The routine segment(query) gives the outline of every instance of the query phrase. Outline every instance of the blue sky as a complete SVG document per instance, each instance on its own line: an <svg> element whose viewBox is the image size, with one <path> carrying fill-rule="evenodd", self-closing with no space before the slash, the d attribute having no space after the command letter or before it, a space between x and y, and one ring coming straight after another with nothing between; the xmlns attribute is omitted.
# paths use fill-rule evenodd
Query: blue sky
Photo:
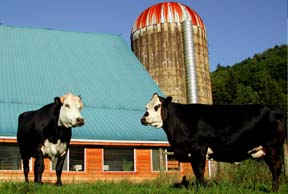
<svg viewBox="0 0 288 194"><path fill-rule="evenodd" d="M287 0L192 0L179 0L178 2L182 3L190 7L198 13L204 21L207 31L210 66L211 71L215 70L218 63L223 66L232 65L249 57L253 57L255 53L260 53L276 45L287 44ZM100 33L120 34L130 47L130 35L131 29L138 15L147 8L162 1L149 0L57 0L0 0L0 23L11 26L23 27L44 28L68 31Z"/></svg>

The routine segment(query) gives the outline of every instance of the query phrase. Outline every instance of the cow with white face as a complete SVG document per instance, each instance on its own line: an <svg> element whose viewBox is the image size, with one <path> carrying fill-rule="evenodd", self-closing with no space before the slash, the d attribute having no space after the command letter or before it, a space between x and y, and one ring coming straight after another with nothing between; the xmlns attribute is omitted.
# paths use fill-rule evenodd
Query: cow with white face
<svg viewBox="0 0 288 194"><path fill-rule="evenodd" d="M204 184L204 174L206 158L224 162L237 163L246 159L259 159L263 158L271 171L272 177L272 190L275 191L279 190L281 167L282 163L281 156L281 149L285 138L286 126L285 114L274 107L266 105L253 104L247 105L232 105L228 106L224 105L185 104L176 103L172 102L172 97L164 98L155 93L146 107L146 112L141 119L141 123L159 128L163 128L173 149L176 159L181 162L190 162L198 184Z"/></svg>
<svg viewBox="0 0 288 194"><path fill-rule="evenodd" d="M83 107L83 104L81 98L70 93L69 93L61 97L55 97L53 103L44 106L37 110L25 112L19 115L18 122L17 141L20 148L20 151L23 162L23 166L25 181L28 182L29 164L30 157L35 157L34 172L34 182L42 184L42 176L44 169L44 164L43 159L46 158L52 159L57 158L56 172L57 178L56 185L62 185L61 177L63 165L67 154L72 134L71 127L76 127L84 125L84 119L81 115L80 112Z"/></svg>
<svg viewBox="0 0 288 194"><path fill-rule="evenodd" d="M157 128L161 128L163 126L163 122L161 114L161 107L162 101L161 103L160 99L157 94L154 94L152 97L151 101L147 104L146 108L146 112L142 118L141 121L143 125L148 125L153 126Z"/></svg>
<svg viewBox="0 0 288 194"><path fill-rule="evenodd" d="M80 126L84 124L84 120L80 113L80 111L83 107L83 104L81 100L80 96L74 96L73 94L69 93L60 98L60 102L63 104L60 109L59 117L58 122L58 126L63 126L67 128Z"/></svg>

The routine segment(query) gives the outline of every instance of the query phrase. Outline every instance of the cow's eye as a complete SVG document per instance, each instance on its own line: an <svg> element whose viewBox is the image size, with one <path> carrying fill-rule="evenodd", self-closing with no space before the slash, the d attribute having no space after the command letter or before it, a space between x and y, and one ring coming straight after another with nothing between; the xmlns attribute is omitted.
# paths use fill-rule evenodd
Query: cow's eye
<svg viewBox="0 0 288 194"><path fill-rule="evenodd" d="M161 107L160 103L159 105L155 106L154 109L157 113L158 109Z"/></svg>
<svg viewBox="0 0 288 194"><path fill-rule="evenodd" d="M67 108L70 108L70 105L69 104L65 104L66 109Z"/></svg>

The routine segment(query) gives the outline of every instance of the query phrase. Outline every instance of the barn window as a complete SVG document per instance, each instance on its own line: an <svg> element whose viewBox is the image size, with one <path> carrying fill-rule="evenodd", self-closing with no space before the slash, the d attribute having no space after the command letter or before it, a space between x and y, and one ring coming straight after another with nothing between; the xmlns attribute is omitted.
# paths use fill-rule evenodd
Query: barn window
<svg viewBox="0 0 288 194"><path fill-rule="evenodd" d="M152 167L153 171L181 171L180 164L176 159L174 156L174 154L170 149L166 149L158 148L156 149L152 149Z"/></svg>
<svg viewBox="0 0 288 194"><path fill-rule="evenodd" d="M84 151L84 147L76 146L71 146L69 153L69 171L84 171L85 163L85 162L84 155L85 157Z"/></svg>
<svg viewBox="0 0 288 194"><path fill-rule="evenodd" d="M85 163L85 156L84 147L80 146L70 146L69 150L67 154L67 156L64 163L63 170L64 171L84 171ZM56 159L52 161L52 170L54 170L56 169L57 159L56 157Z"/></svg>
<svg viewBox="0 0 288 194"><path fill-rule="evenodd" d="M0 170L21 170L21 165L22 163L19 149L18 145L14 144L0 144Z"/></svg>
<svg viewBox="0 0 288 194"><path fill-rule="evenodd" d="M66 157L66 158L64 162L64 164L62 170L65 171L69 171L67 170L68 168L67 159L69 155L69 150ZM52 170L56 170L56 166L58 158L54 158L56 159L52 160Z"/></svg>
<svg viewBox="0 0 288 194"><path fill-rule="evenodd" d="M134 149L130 148L104 148L104 160L103 171L134 171Z"/></svg>

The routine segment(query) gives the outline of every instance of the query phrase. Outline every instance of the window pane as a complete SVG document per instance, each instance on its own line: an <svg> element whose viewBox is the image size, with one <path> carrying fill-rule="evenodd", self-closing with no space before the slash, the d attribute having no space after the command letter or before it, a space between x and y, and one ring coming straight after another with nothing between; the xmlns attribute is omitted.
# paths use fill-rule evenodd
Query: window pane
<svg viewBox="0 0 288 194"><path fill-rule="evenodd" d="M84 158L84 147L78 146L71 146L69 150L69 170L72 171L84 171L84 163L85 165Z"/></svg>
<svg viewBox="0 0 288 194"><path fill-rule="evenodd" d="M159 149L152 149L152 167L153 171L160 171L160 156Z"/></svg>
<svg viewBox="0 0 288 194"><path fill-rule="evenodd" d="M22 163L19 149L18 145L14 144L0 144L0 170L21 170L21 163Z"/></svg>
<svg viewBox="0 0 288 194"><path fill-rule="evenodd" d="M52 160L52 170L56 170L56 166L57 164L58 158L54 158L56 159ZM68 153L65 159L62 171L68 171L67 168L67 158L69 155Z"/></svg>
<svg viewBox="0 0 288 194"><path fill-rule="evenodd" d="M68 171L68 167L69 167L69 171L84 171L84 162L85 164L84 157L84 147L82 146L70 146L68 153L64 162L63 171ZM52 170L56 170L57 158L55 158L52 162ZM69 160L69 165L68 163Z"/></svg>
<svg viewBox="0 0 288 194"><path fill-rule="evenodd" d="M134 171L134 150L130 148L104 148L104 166L103 170L106 171Z"/></svg>
<svg viewBox="0 0 288 194"><path fill-rule="evenodd" d="M152 167L153 171L161 171L161 167L163 170L164 171L177 171L181 170L180 167L180 162L177 161L171 149L165 150L167 149L159 148L155 148L157 149L152 149ZM162 153L162 158L161 156Z"/></svg>
<svg viewBox="0 0 288 194"><path fill-rule="evenodd" d="M153 171L166 171L166 155L165 157L166 150L162 148L154 148L156 149L152 149L152 163Z"/></svg>

